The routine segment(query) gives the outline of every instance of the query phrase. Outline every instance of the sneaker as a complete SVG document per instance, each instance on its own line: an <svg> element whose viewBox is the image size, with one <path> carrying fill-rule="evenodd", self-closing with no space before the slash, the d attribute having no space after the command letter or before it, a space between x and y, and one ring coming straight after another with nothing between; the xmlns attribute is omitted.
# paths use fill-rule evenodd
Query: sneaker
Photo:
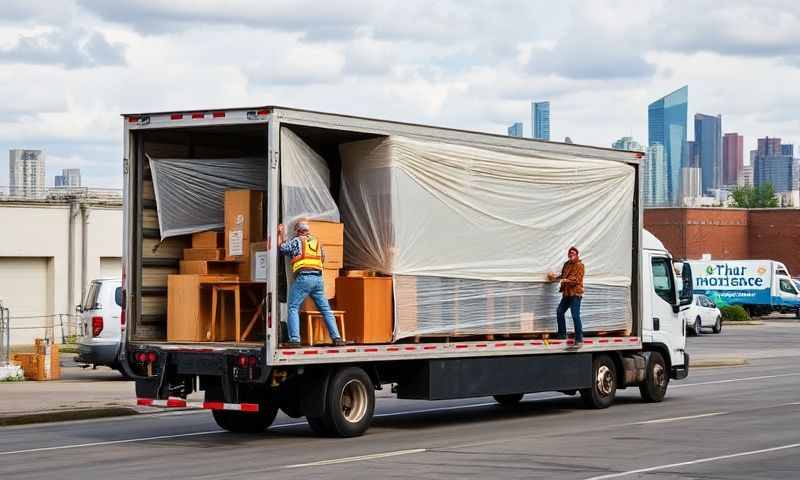
<svg viewBox="0 0 800 480"><path fill-rule="evenodd" d="M346 343L343 339L339 338L337 338L333 340L334 347L335 346L339 347L341 346L345 346L346 344Z"/></svg>
<svg viewBox="0 0 800 480"><path fill-rule="evenodd" d="M286 348L301 348L302 346L300 342L295 342L291 341L284 344L285 349Z"/></svg>

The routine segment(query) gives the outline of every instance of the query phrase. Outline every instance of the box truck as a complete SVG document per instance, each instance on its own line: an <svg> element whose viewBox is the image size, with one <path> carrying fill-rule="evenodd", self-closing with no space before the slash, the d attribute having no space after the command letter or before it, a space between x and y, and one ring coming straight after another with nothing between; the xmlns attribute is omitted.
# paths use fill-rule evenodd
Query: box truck
<svg viewBox="0 0 800 480"><path fill-rule="evenodd" d="M694 279L694 292L706 295L719 307L730 305L742 305L752 316L763 315L773 312L800 314L800 296L786 266L782 263L772 260L710 260L688 260Z"/></svg>
<svg viewBox="0 0 800 480"><path fill-rule="evenodd" d="M680 309L692 301L691 271L684 270L680 287L671 256L660 241L642 229L642 206L639 195L641 153L509 137L499 135L272 106L250 108L124 114L124 290L117 300L123 305L125 340L120 359L135 382L139 405L207 408L221 427L236 432L264 431L280 410L292 417L306 417L311 428L320 434L346 437L362 434L372 422L376 391L390 384L400 398L435 400L492 396L501 404L516 404L525 393L552 391L580 394L589 408L610 407L618 389L638 388L644 401L662 401L670 380L687 377L689 364ZM169 337L173 300L168 286L180 271L181 250L190 247L191 232L223 227L223 190L243 186L263 190L263 251L259 253L260 277L208 280L257 290L251 295L261 301L245 334L231 336L179 341ZM391 326L340 347L324 343L291 348L285 345L286 290L291 281L274 241L280 224L290 225L299 218L341 222L344 233L341 276L370 272L389 286L389 308L340 313L347 322L389 321ZM548 272L558 270L572 244L580 248L586 267L583 346L577 349L572 339L553 338L559 284L548 281ZM241 246L241 231L226 231L229 236ZM202 391L204 400L193 404L188 395ZM337 309L345 296L332 292ZM218 263L224 253L212 250Z"/></svg>

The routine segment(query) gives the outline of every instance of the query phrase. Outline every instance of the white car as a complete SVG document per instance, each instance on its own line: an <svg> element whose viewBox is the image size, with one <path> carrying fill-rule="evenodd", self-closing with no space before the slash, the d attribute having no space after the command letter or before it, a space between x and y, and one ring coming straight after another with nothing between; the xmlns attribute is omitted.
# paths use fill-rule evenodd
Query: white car
<svg viewBox="0 0 800 480"><path fill-rule="evenodd" d="M684 313L687 327L690 330L696 335L700 334L703 328L712 328L713 333L720 333L722 329L722 317L719 309L714 302L704 295L696 294L694 297L693 302Z"/></svg>
<svg viewBox="0 0 800 480"><path fill-rule="evenodd" d="M87 364L107 366L116 369L125 375L124 371L118 361L121 342L122 322L120 306L116 302L117 290L121 290L121 279L98 279L91 282L83 304L78 306L83 326L84 336L80 339L78 347L78 354L75 358L75 362Z"/></svg>

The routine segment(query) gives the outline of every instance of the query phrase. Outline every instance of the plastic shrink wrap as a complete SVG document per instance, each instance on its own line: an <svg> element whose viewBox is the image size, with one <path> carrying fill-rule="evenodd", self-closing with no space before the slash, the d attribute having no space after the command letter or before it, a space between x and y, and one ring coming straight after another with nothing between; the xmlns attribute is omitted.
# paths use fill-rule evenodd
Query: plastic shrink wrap
<svg viewBox="0 0 800 480"><path fill-rule="evenodd" d="M556 331L555 310L560 298L557 285L546 281L547 271L560 271L570 245L579 247L586 270L586 289L581 312L585 332L631 329L632 313L630 297L635 171L629 164L610 160L517 150L481 148L397 137L385 137L339 145L342 160L341 213L345 228L345 265L350 268L375 270L395 276L395 339L421 335L429 336L543 332Z"/></svg>

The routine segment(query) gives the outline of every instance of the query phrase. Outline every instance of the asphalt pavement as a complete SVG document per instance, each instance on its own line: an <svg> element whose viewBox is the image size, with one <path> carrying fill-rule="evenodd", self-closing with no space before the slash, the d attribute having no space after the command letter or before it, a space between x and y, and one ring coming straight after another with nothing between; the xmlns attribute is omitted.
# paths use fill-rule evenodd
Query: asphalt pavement
<svg viewBox="0 0 800 480"><path fill-rule="evenodd" d="M528 395L518 408L502 408L486 398L444 402L403 401L382 393L373 427L362 437L350 439L315 438L304 421L280 415L269 431L258 435L239 435L220 431L208 412L179 412L0 429L0 478L27 479L53 478L113 479L186 478L212 479L349 478L536 478L559 479L641 478L656 479L693 478L723 478L727 479L796 478L800 469L800 372L796 367L800 351L800 323L726 328L721 335L706 335L690 339L689 350L699 356L725 351L760 353L747 366L692 370L688 379L671 383L666 401L659 404L642 404L636 389L620 390L616 404L607 410L594 411L582 409L578 398L555 393Z"/></svg>

